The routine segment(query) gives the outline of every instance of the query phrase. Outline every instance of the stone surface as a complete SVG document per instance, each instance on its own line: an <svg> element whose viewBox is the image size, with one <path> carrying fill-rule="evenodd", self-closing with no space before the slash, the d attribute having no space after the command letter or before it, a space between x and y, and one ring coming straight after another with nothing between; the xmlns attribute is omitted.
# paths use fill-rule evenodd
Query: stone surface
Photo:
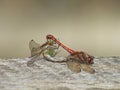
<svg viewBox="0 0 120 90"><path fill-rule="evenodd" d="M95 62L92 67L93 68L96 70L95 74L90 74L83 71L82 71L79 73L72 72L72 71L68 69L66 64L64 63L54 63L43 60L37 60L34 64L34 66L28 67L26 63L30 60L29 58L17 59L0 59L0 90L120 90L120 58L118 57L96 57L94 61L96 61Z"/></svg>

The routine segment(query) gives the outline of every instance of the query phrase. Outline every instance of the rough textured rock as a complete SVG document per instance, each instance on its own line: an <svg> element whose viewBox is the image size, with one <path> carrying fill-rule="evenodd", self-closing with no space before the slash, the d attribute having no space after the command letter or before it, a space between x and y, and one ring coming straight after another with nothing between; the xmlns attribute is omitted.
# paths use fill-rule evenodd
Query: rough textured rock
<svg viewBox="0 0 120 90"><path fill-rule="evenodd" d="M65 63L54 63L43 60L36 60L36 63L35 61L34 66L28 67L26 63L30 60L29 58L17 59L0 59L0 90L42 90L120 90L120 58L118 57L101 57L97 58L96 56L95 61L95 62L92 67L96 70L95 74L90 74L83 71L82 71L79 73L72 72L72 71L68 69Z"/></svg>

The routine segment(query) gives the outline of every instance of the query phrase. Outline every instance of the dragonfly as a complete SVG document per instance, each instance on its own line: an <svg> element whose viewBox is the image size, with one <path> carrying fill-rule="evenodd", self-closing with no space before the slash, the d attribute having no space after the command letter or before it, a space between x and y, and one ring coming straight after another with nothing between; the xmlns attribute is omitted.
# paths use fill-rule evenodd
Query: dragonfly
<svg viewBox="0 0 120 90"><path fill-rule="evenodd" d="M46 37L47 40L49 40L47 41L52 40L67 51L70 55L67 56L66 60L63 60L63 63L65 61L66 62L69 69L75 72L81 72L81 69L85 71L93 74L94 72L95 74L95 70L91 67L91 64L95 63L94 62L94 56L90 55L85 52L81 51L76 51L72 49L69 48L62 43L58 40L57 39L56 37L50 34L49 33ZM49 59L48 57L47 59Z"/></svg>
<svg viewBox="0 0 120 90"><path fill-rule="evenodd" d="M44 56L45 54L51 56L49 57L54 57L61 51L57 49L59 49L59 45L55 44L54 41L50 40L47 41L41 45L37 43L33 40L32 39L29 43L29 47L31 54L30 59L31 57L31 60L27 62L27 66L29 66L33 65L34 62L38 59L40 59L40 56Z"/></svg>
<svg viewBox="0 0 120 90"><path fill-rule="evenodd" d="M67 52L69 52L70 55L77 59L80 63L93 64L94 63L93 59L94 61L94 56L92 56L82 51L76 51L69 48L62 43L53 36L53 35L50 34L46 36L47 41L48 40L52 40L60 46L64 48Z"/></svg>
<svg viewBox="0 0 120 90"><path fill-rule="evenodd" d="M52 35L50 34L46 36L47 41L44 44L40 45L33 40L30 41L29 46L31 53L32 60L31 58L31 60L27 62L28 67L29 66L33 65L33 64L38 57L42 55L43 55L44 59L51 62L58 63L64 63L62 62L66 63L68 68L72 71L77 73L81 72L81 69L89 73L95 73L95 70L89 65L93 64L93 59L94 57L82 51L80 52L81 51L76 51L69 48L63 44L56 38ZM62 60L56 60L55 57L58 53L59 50L58 50L60 46L64 48L66 51L70 53L70 55L69 55Z"/></svg>

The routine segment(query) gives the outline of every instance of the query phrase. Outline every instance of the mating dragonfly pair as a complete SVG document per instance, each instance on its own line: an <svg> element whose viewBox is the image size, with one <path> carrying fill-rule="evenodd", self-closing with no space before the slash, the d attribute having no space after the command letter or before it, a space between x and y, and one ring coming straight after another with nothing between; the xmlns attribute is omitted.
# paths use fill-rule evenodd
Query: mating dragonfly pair
<svg viewBox="0 0 120 90"><path fill-rule="evenodd" d="M33 64L38 57L42 55L45 60L56 63L66 63L68 67L71 71L79 73L80 71L81 73L81 68L84 72L85 71L89 73L95 73L95 70L90 66L94 63L93 61L94 57L82 51L75 51L69 48L63 44L52 35L50 34L46 36L47 41L44 44L40 45L33 40L32 39L29 43L29 47L31 52L31 60L27 62L28 67L29 66L33 65ZM61 61L57 60L59 61L54 60L54 57L58 54L59 50L58 51L59 47L61 47L65 49L70 55L69 55L64 59Z"/></svg>

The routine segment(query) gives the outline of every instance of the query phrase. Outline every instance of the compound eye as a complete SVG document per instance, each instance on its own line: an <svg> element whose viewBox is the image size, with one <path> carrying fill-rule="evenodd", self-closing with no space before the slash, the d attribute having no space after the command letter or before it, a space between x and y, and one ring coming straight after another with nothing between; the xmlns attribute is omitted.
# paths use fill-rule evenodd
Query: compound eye
<svg viewBox="0 0 120 90"><path fill-rule="evenodd" d="M91 61L92 60L91 57L88 57L88 60Z"/></svg>
<svg viewBox="0 0 120 90"><path fill-rule="evenodd" d="M93 61L93 57L88 57L88 60L89 64L93 64L94 62Z"/></svg>
<svg viewBox="0 0 120 90"><path fill-rule="evenodd" d="M53 37L53 36L49 34L49 35L46 36L47 39L52 39Z"/></svg>

